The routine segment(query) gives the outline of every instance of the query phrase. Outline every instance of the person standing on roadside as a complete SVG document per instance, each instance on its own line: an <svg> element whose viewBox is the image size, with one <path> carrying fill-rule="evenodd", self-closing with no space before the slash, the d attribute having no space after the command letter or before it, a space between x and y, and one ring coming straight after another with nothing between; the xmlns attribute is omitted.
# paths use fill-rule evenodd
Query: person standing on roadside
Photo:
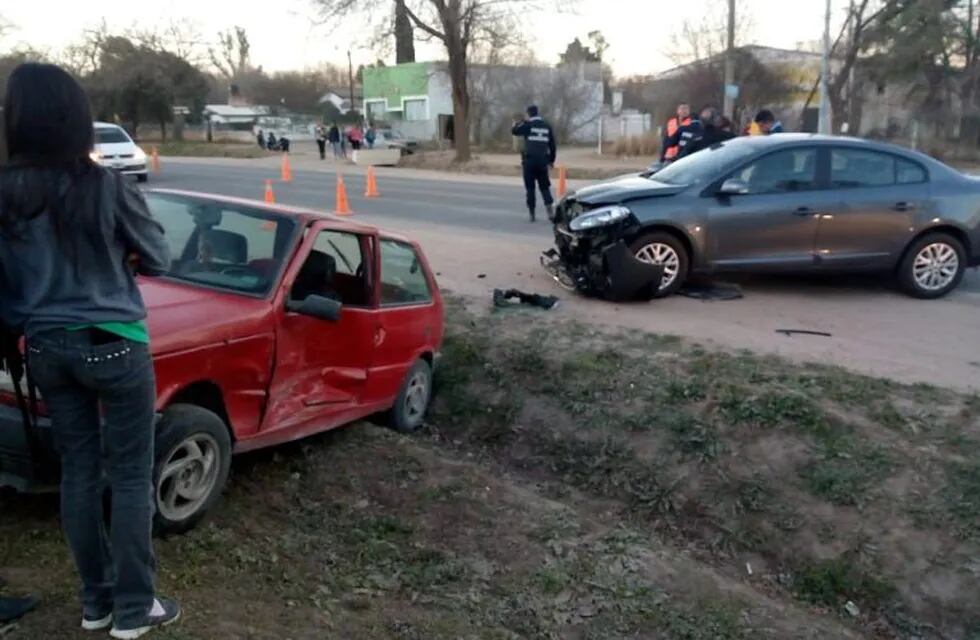
<svg viewBox="0 0 980 640"><path fill-rule="evenodd" d="M263 132L261 129L258 129L256 136L257 142L259 147L263 149L265 148L265 140Z"/></svg>
<svg viewBox="0 0 980 640"><path fill-rule="evenodd" d="M0 169L0 317L8 327L24 331L28 368L45 401L61 463L61 522L81 580L82 629L110 630L112 638L130 640L180 618L178 602L155 595L155 563L152 543L155 385L144 306L134 275L161 276L169 271L169 249L161 226L153 219L139 190L117 173L99 166L90 159L94 135L92 114L85 91L65 70L51 64L23 63L9 77L2 120L11 163ZM107 531L103 516L103 479L111 485L111 524Z"/></svg>
<svg viewBox="0 0 980 640"><path fill-rule="evenodd" d="M369 124L364 137L365 142L368 149L373 149L376 139L376 131L373 124Z"/></svg>
<svg viewBox="0 0 980 640"><path fill-rule="evenodd" d="M676 160L680 152L680 146L676 143L670 144L672 139L680 128L690 124L691 120L690 113L690 104L683 102L677 105L675 116L669 119L666 124L664 130L660 162L663 163L668 163Z"/></svg>
<svg viewBox="0 0 980 640"><path fill-rule="evenodd" d="M522 157L523 176L526 194L526 200L530 221L534 222L536 218L536 188L540 189L541 195L550 220L554 216L553 198L551 192L549 170L555 163L557 150L554 132L550 124L542 118L536 105L529 105L526 110L527 118L521 122L515 122L512 128L512 135L521 137L524 141Z"/></svg>
<svg viewBox="0 0 980 640"><path fill-rule="evenodd" d="M731 125L730 121L726 124L726 120L715 107L707 107L702 110L699 119L702 125L700 134L690 139L684 147L679 157L685 157L702 150L736 137L730 129Z"/></svg>
<svg viewBox="0 0 980 640"><path fill-rule="evenodd" d="M771 110L764 109L759 111L755 117L750 130L750 135L768 135L776 133L782 133L784 130L782 123L777 120Z"/></svg>
<svg viewBox="0 0 980 640"><path fill-rule="evenodd" d="M693 140L702 136L704 132L704 125L697 115L690 116L667 138L663 141L664 149L677 148L671 160L666 160L668 163L676 160L685 155L684 151L686 146ZM713 109L710 107L705 107L702 111Z"/></svg>
<svg viewBox="0 0 980 640"><path fill-rule="evenodd" d="M332 148L334 158L339 159L343 157L341 151L341 132L336 122L334 122L331 127L328 133L328 140Z"/></svg>
<svg viewBox="0 0 980 640"><path fill-rule="evenodd" d="M315 137L321 161L325 159L325 155L327 139L326 131L324 125L318 125L315 130Z"/></svg>

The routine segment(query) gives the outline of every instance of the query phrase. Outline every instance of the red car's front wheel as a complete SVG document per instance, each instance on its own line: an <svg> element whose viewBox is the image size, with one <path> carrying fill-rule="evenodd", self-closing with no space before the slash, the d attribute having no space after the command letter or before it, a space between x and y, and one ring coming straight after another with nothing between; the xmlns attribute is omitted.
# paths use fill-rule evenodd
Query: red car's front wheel
<svg viewBox="0 0 980 640"><path fill-rule="evenodd" d="M221 418L209 410L194 405L178 404L168 407L159 423L156 444L156 460L154 472L154 492L156 511L154 522L156 533L183 533L194 527L217 502L225 486L229 474L232 451L229 433Z"/></svg>

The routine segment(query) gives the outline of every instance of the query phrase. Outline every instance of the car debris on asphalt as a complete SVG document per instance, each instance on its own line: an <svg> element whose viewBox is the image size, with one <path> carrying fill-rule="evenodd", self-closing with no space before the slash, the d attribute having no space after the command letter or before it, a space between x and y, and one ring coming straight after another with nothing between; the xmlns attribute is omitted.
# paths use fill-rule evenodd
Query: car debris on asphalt
<svg viewBox="0 0 980 640"><path fill-rule="evenodd" d="M505 308L521 304L533 306L548 310L552 310L558 307L560 303L560 299L556 297L524 292L516 289L501 290L496 288L493 293L493 302L495 307Z"/></svg>
<svg viewBox="0 0 980 640"><path fill-rule="evenodd" d="M704 281L699 282L688 282L682 288L678 290L678 295L700 300L707 302L710 301L727 301L740 299L744 298L744 294L740 286L731 283Z"/></svg>
<svg viewBox="0 0 980 640"><path fill-rule="evenodd" d="M821 337L832 337L832 333L820 331L801 329L777 329L776 332L789 337L796 335L805 335Z"/></svg>

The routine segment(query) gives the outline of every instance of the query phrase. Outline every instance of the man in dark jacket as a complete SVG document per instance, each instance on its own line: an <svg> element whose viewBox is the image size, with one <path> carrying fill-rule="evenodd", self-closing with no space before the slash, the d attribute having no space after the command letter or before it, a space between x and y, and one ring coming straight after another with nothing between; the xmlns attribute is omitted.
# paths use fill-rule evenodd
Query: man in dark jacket
<svg viewBox="0 0 980 640"><path fill-rule="evenodd" d="M541 117L537 106L532 105L527 108L527 120L514 124L511 135L523 137L524 141L522 156L523 175L526 192L526 201L531 222L535 222L536 197L534 188L539 187L549 218L553 217L553 199L550 187L549 169L556 161L556 142L552 126Z"/></svg>
<svg viewBox="0 0 980 640"><path fill-rule="evenodd" d="M673 161L685 155L685 147L694 139L700 137L703 133L703 123L697 116L692 115L686 123L676 129L673 135L664 138L663 145L665 149L672 148L676 148L678 152L674 156ZM670 162L671 160L665 158L665 162Z"/></svg>
<svg viewBox="0 0 980 640"><path fill-rule="evenodd" d="M724 141L735 137L734 133L722 128L723 117L715 108L707 107L700 113L701 130L699 134L689 140L681 151L680 157L685 157Z"/></svg>
<svg viewBox="0 0 980 640"><path fill-rule="evenodd" d="M667 121L664 130L660 161L662 163L667 163L672 162L679 157L680 149L677 145L670 146L668 142L677 132L682 127L690 124L691 120L690 107L688 103L684 102L677 105L676 115Z"/></svg>

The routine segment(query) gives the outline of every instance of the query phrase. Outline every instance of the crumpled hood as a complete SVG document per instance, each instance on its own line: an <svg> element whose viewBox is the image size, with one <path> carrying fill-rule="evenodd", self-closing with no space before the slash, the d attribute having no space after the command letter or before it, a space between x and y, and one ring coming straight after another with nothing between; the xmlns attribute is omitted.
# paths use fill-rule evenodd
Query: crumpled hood
<svg viewBox="0 0 980 640"><path fill-rule="evenodd" d="M235 295L161 279L140 278L139 285L148 313L147 321L151 336L152 351L156 355L205 346L251 335L263 329L263 321L271 306L264 300Z"/></svg>
<svg viewBox="0 0 980 640"><path fill-rule="evenodd" d="M684 190L685 186L670 185L636 175L631 175L613 179L580 189L573 194L576 200L586 204L613 204L641 198L668 196L676 194Z"/></svg>

